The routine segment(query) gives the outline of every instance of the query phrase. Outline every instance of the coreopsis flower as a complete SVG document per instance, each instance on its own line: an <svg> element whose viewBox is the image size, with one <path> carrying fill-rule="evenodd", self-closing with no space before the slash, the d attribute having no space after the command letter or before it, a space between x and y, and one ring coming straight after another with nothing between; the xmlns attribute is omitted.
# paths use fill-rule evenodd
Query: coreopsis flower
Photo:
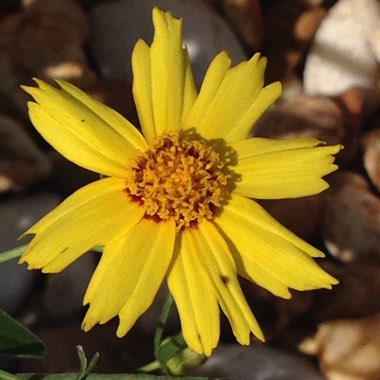
<svg viewBox="0 0 380 380"><path fill-rule="evenodd" d="M232 68L230 59L224 51L211 62L199 92L195 89L187 51L183 46L181 21L156 8L153 12L154 40L150 47L140 39L134 48L132 62L134 76L133 91L142 133L118 113L97 101L69 83L57 79L59 89L36 79L38 87L24 87L36 102L28 102L30 119L39 132L57 151L76 164L101 174L104 178L81 188L26 232L35 235L21 258L30 268L52 273L60 272L94 246L104 246L104 251L86 292L83 303L89 305L82 327L87 331L98 323L102 324L117 316L120 320L116 335L123 337L151 304L162 282L166 280L179 312L184 339L193 351L209 355L217 345L220 332L220 308L227 317L236 338L241 344L249 344L251 333L263 341L263 334L240 288L238 275L246 278L279 297L291 298L289 289L306 290L330 287L338 282L318 266L312 257L322 257L323 253L296 236L271 217L254 199L275 199L301 197L318 193L329 187L321 177L337 169L332 155L340 151L340 146L322 146L316 138L302 138L291 140L276 140L249 137L253 126L265 110L280 96L281 86L278 82L262 87L266 60L258 54Z"/></svg>

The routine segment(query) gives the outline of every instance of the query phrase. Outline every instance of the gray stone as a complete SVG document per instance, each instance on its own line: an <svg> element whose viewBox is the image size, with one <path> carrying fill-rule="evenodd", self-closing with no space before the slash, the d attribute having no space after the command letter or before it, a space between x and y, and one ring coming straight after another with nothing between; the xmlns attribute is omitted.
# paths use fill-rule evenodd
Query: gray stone
<svg viewBox="0 0 380 380"><path fill-rule="evenodd" d="M52 193L44 192L22 197L16 197L0 204L0 218L1 222L0 235L0 252L13 248L28 241L26 240L18 243L17 239L24 231L58 204L59 200L58 196ZM16 313L22 305L32 288L34 276L34 272L27 270L26 266L19 266L16 259L0 264L0 308L11 314Z"/></svg>
<svg viewBox="0 0 380 380"><path fill-rule="evenodd" d="M48 275L46 287L43 301L44 307L48 314L50 316L57 319L70 318L83 309L83 299L88 283L95 269L95 265L94 254L87 253L78 260L77 260L62 272Z"/></svg>
<svg viewBox="0 0 380 380"><path fill-rule="evenodd" d="M206 363L194 371L194 374L205 376L227 378L231 380L324 380L324 378L306 359L299 355L289 353L266 345L258 344L254 344L250 347L235 345L230 345L222 344L215 350L213 355L206 362Z"/></svg>
<svg viewBox="0 0 380 380"><path fill-rule="evenodd" d="M157 6L163 10L169 10L177 17L183 17L184 44L188 47L195 79L198 85L201 83L207 68L213 57L221 51L226 50L235 64L246 58L243 50L239 42L225 21L212 9L204 3L198 0L124 0L119 1L103 3L94 8L90 15L90 48L94 58L104 77L111 79L119 79L132 82L131 57L133 48L138 39L142 39L149 43L151 42L153 33L152 18L152 7Z"/></svg>

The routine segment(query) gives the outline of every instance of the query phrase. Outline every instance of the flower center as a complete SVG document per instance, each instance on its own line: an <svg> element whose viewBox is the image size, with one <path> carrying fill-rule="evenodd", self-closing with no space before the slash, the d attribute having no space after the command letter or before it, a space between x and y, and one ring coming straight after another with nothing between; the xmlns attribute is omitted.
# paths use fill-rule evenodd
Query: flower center
<svg viewBox="0 0 380 380"><path fill-rule="evenodd" d="M178 230L195 225L205 218L210 220L214 218L218 209L223 205L227 194L227 176L224 172L225 164L215 150L203 141L187 139L181 135L171 133L158 137L149 150L132 160L131 166L127 178L127 191L133 200L145 205L147 217L152 217L158 221L170 219L174 219Z"/></svg>

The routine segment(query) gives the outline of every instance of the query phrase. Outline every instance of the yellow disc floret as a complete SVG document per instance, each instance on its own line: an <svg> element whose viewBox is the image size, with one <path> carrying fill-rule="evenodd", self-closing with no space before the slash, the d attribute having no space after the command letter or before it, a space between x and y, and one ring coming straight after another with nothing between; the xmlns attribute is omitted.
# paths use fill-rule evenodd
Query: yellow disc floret
<svg viewBox="0 0 380 380"><path fill-rule="evenodd" d="M152 145L151 149L136 157L132 162L127 179L127 191L133 200L140 202L146 209L146 216L154 218L158 221L173 218L178 230L185 227L194 226L204 218L211 220L215 217L217 211L223 204L226 196L227 182L227 176L224 172L225 165L216 151L202 140L192 140L178 134L170 133L157 138Z"/></svg>

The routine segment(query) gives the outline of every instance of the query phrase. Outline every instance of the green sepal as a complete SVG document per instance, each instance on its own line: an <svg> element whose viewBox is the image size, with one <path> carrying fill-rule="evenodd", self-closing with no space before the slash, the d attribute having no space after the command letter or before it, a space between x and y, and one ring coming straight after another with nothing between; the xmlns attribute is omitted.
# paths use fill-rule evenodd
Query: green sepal
<svg viewBox="0 0 380 380"><path fill-rule="evenodd" d="M162 368L168 373L172 375L183 376L187 369L196 367L202 364L207 358L206 356L195 352L189 348L183 338L182 334L178 334L178 335L164 339L158 349L157 354L157 359L160 363Z"/></svg>

